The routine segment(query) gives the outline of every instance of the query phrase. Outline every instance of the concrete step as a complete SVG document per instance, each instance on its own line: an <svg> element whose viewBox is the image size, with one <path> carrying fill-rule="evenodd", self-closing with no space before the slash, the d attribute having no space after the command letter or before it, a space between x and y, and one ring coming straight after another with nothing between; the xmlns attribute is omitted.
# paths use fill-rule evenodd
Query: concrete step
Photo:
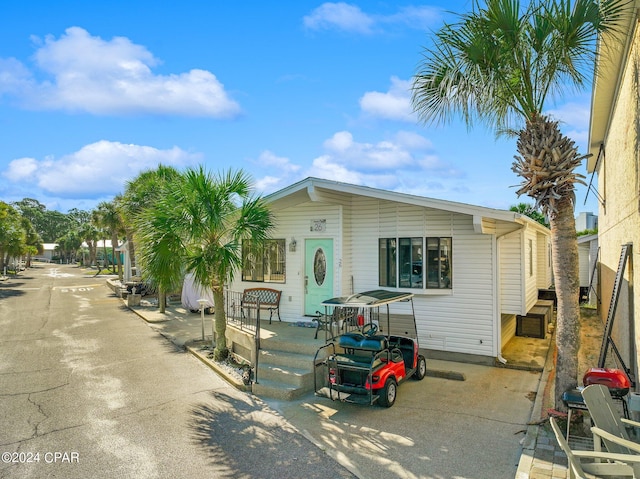
<svg viewBox="0 0 640 479"><path fill-rule="evenodd" d="M280 341L282 340L270 338L261 338L260 343L261 349L266 350L290 352L294 353L310 355L312 357L321 346L324 345L324 340L319 339L312 342Z"/></svg>
<svg viewBox="0 0 640 479"><path fill-rule="evenodd" d="M261 349L259 353L260 354L259 361L260 364L264 363L294 368L305 369L312 369L312 365L314 356L313 354L301 354L285 351L278 351Z"/></svg>
<svg viewBox="0 0 640 479"><path fill-rule="evenodd" d="M309 392L304 388L297 387L277 381L266 379L262 379L258 376L258 383L252 383L252 393L259 397L263 397L268 398L287 401L291 401L296 399Z"/></svg>
<svg viewBox="0 0 640 479"><path fill-rule="evenodd" d="M263 379L277 382L293 386L297 388L312 389L313 387L313 376L311 368L305 369L291 368L270 364L259 364L258 371L258 379L259 381Z"/></svg>

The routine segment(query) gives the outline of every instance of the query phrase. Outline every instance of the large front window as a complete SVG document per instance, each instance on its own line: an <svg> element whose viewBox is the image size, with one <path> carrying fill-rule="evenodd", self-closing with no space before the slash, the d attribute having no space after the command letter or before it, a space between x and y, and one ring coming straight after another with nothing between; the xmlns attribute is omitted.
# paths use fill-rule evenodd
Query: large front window
<svg viewBox="0 0 640 479"><path fill-rule="evenodd" d="M265 240L261 245L256 245L249 241L243 241L242 248L242 258L243 262L242 273L242 278L244 281L265 282L272 282L285 283L285 268L286 264L285 245L285 239Z"/></svg>
<svg viewBox="0 0 640 479"><path fill-rule="evenodd" d="M452 238L424 237L409 237L407 238L380 238L379 243L379 285L383 287L391 287L427 289L448 289L452 288L451 273Z"/></svg>

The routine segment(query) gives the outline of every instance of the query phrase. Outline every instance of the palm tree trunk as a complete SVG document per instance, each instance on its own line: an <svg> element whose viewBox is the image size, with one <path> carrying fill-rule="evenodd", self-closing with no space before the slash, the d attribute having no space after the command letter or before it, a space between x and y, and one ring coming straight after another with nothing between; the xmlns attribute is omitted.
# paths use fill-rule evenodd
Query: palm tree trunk
<svg viewBox="0 0 640 479"><path fill-rule="evenodd" d="M165 313L166 311L166 293L163 287L158 287L157 293L158 297L159 312L161 313Z"/></svg>
<svg viewBox="0 0 640 479"><path fill-rule="evenodd" d="M113 234L111 239L112 243L112 251L114 263L117 267L117 271L120 282L123 278L122 262L120 256L120 252L115 250L119 247L118 235Z"/></svg>
<svg viewBox="0 0 640 479"><path fill-rule="evenodd" d="M129 255L131 268L134 269L136 266L136 264L134 238L133 230L129 227L125 227L125 231L128 248ZM135 275L138 275L137 268ZM131 271L128 273L131 274Z"/></svg>
<svg viewBox="0 0 640 479"><path fill-rule="evenodd" d="M222 288L213 288L213 293L215 312L215 341L214 360L223 360L228 356L228 352L226 340L226 320L224 306L224 294Z"/></svg>
<svg viewBox="0 0 640 479"><path fill-rule="evenodd" d="M556 358L555 393L555 409L563 409L562 395L566 391L576 387L578 376L579 323L579 282L578 255L573 203L570 198L566 197L556 203L557 212L550 215L552 249L553 267L557 300Z"/></svg>

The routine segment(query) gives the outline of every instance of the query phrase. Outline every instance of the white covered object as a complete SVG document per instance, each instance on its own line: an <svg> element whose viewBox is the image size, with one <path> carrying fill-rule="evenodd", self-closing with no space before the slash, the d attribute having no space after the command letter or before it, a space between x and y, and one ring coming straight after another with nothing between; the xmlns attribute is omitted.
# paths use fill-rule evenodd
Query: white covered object
<svg viewBox="0 0 640 479"><path fill-rule="evenodd" d="M213 293L211 288L205 287L195 282L195 279L192 273L187 273L183 282L182 295L181 299L183 307L190 310L200 310L201 306L198 302L199 299L206 299L207 301L204 306L206 308L213 307L214 305Z"/></svg>

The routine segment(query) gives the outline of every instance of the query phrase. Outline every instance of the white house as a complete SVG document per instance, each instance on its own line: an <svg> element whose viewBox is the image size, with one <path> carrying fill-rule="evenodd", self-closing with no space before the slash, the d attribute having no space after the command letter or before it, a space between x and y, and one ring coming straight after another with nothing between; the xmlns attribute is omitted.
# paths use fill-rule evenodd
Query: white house
<svg viewBox="0 0 640 479"><path fill-rule="evenodd" d="M516 334L516 316L527 314L538 302L538 290L548 288L551 282L550 232L544 226L518 213L423 197L314 178L308 178L266 197L274 213L277 223L271 239L257 255L243 244L244 266L230 287L235 290L261 286L282 290L280 309L283 320L298 321L305 316L314 315L323 299L375 289L413 292L420 347L436 352L472 355L477 359L490 361L501 356L502 347Z"/></svg>

